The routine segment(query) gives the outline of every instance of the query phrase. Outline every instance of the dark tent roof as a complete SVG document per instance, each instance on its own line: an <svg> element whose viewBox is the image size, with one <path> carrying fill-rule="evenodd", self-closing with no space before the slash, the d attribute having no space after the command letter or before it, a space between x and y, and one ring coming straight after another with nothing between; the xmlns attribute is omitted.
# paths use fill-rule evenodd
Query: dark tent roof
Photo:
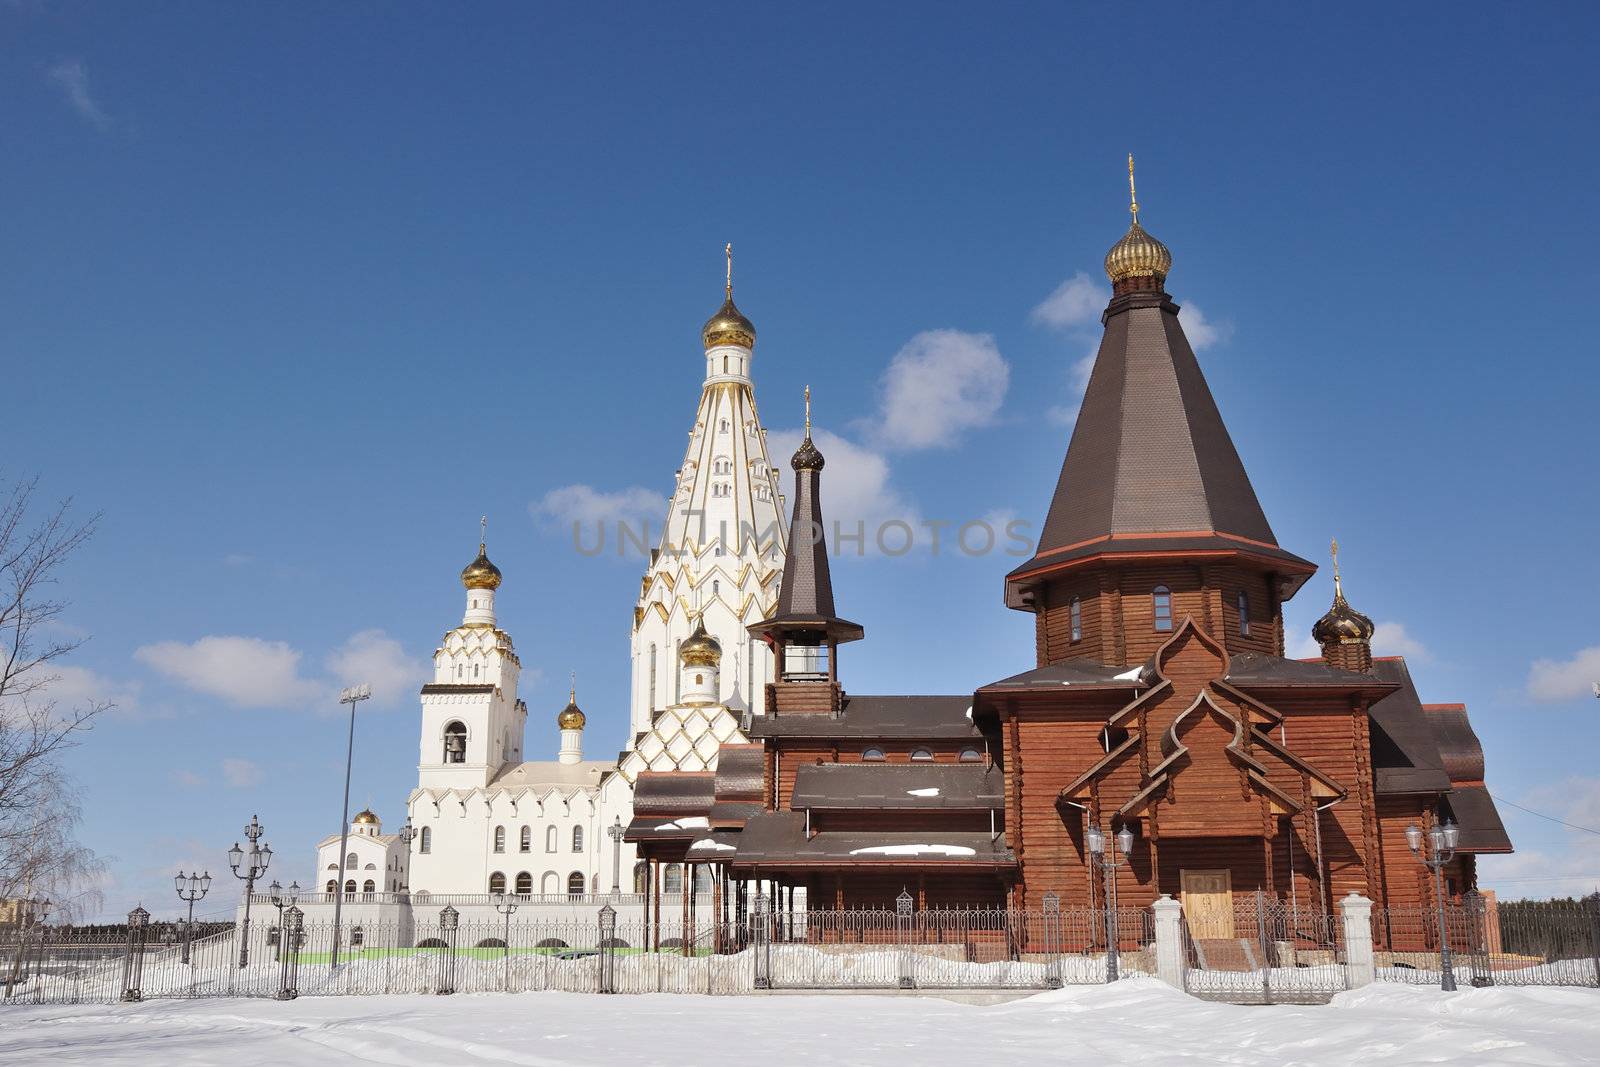
<svg viewBox="0 0 1600 1067"><path fill-rule="evenodd" d="M635 783L633 808L636 815L662 816L670 818L681 815L706 815L714 800L714 774L709 772L665 771L646 771L639 774Z"/></svg>
<svg viewBox="0 0 1600 1067"><path fill-rule="evenodd" d="M1003 807L1003 773L996 767L979 764L923 763L903 764L873 763L830 763L803 765L797 769L790 806L798 810L894 809L913 810L991 810Z"/></svg>
<svg viewBox="0 0 1600 1067"><path fill-rule="evenodd" d="M901 738L914 740L979 739L982 735L967 714L973 703L970 695L898 696L869 696L846 696L840 716L806 714L754 716L748 734L753 738L777 737L864 738Z"/></svg>
<svg viewBox="0 0 1600 1067"><path fill-rule="evenodd" d="M795 499L777 605L773 616L750 626L750 632L763 635L813 631L821 632L827 640L842 642L857 640L863 636L863 627L836 616L820 497L820 472L824 461L812 444L808 434L795 456Z"/></svg>
<svg viewBox="0 0 1600 1067"><path fill-rule="evenodd" d="M1400 658L1374 659L1372 673L1380 679L1397 684L1399 688L1371 705L1369 715L1371 721L1375 790L1380 795L1444 792L1450 788L1450 780L1443 767L1433 733L1427 721L1406 663Z"/></svg>
<svg viewBox="0 0 1600 1067"><path fill-rule="evenodd" d="M1019 606L1019 580L1062 563L1106 550L1252 552L1277 562L1290 582L1289 596L1314 566L1279 547L1180 323L1177 306L1163 293L1137 293L1115 298L1105 314L1105 330L1034 557L1007 576L1008 602Z"/></svg>
<svg viewBox="0 0 1600 1067"><path fill-rule="evenodd" d="M1245 689L1310 688L1329 688L1347 690L1374 690L1391 693L1398 684L1364 672L1335 668L1320 660L1306 661L1290 659L1254 652L1232 655L1226 681Z"/></svg>
<svg viewBox="0 0 1600 1067"><path fill-rule="evenodd" d="M1484 787L1458 785L1453 787L1446 799L1459 829L1458 851L1477 853L1503 853L1513 851L1513 847L1499 816L1492 797Z"/></svg>
<svg viewBox="0 0 1600 1067"><path fill-rule="evenodd" d="M739 836L733 860L735 864L801 865L902 866L925 867L936 866L977 867L1014 866L1016 861L1003 834L993 839L989 833L931 831L911 832L820 832L807 839L803 812L768 813L751 820Z"/></svg>

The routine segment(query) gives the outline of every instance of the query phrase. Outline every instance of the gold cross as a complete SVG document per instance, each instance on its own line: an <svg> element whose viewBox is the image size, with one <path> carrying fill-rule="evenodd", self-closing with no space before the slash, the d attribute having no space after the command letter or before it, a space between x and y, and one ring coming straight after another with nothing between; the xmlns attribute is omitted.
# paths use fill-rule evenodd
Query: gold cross
<svg viewBox="0 0 1600 1067"><path fill-rule="evenodd" d="M487 521L486 514L480 518L480 553L484 552L486 547L486 525Z"/></svg>
<svg viewBox="0 0 1600 1067"><path fill-rule="evenodd" d="M726 295L731 301L732 283L732 266L731 241L725 245L726 267Z"/></svg>
<svg viewBox="0 0 1600 1067"><path fill-rule="evenodd" d="M811 433L811 414L810 409L811 393L808 384L804 390L805 412L805 437L809 440Z"/></svg>
<svg viewBox="0 0 1600 1067"><path fill-rule="evenodd" d="M1134 160L1133 155L1129 152L1128 159L1128 171L1130 190L1130 208L1134 222L1137 222L1138 216L1139 208L1136 196L1134 172Z"/></svg>

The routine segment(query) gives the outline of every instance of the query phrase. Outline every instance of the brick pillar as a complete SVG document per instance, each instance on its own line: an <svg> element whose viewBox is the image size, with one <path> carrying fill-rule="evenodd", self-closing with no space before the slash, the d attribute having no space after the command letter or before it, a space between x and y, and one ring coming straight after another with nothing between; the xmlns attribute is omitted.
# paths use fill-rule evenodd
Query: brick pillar
<svg viewBox="0 0 1600 1067"><path fill-rule="evenodd" d="M1182 904L1167 894L1163 894L1151 905L1154 918L1156 962L1157 977L1178 989L1184 989L1184 971L1183 942L1181 924Z"/></svg>
<svg viewBox="0 0 1600 1067"><path fill-rule="evenodd" d="M1352 892L1339 902L1346 952L1346 967L1349 987L1353 989L1368 985L1375 981L1375 960L1373 946L1371 920L1372 900Z"/></svg>

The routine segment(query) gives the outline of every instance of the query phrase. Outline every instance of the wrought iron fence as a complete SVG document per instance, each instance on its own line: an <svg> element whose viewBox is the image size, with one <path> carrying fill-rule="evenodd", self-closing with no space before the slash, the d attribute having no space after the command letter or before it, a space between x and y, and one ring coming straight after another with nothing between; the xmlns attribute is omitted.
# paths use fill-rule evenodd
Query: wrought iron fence
<svg viewBox="0 0 1600 1067"><path fill-rule="evenodd" d="M1443 938L1439 908L1428 905L1393 906L1374 910L1374 946L1378 979L1427 985L1439 985L1447 947L1457 981L1478 986L1503 985L1600 986L1600 901L1524 901L1496 906L1475 893L1443 908Z"/></svg>
<svg viewBox="0 0 1600 1067"><path fill-rule="evenodd" d="M1183 924L1185 990L1202 999L1240 1003L1319 1003L1350 986L1340 918L1336 913L1259 893L1235 895L1230 914L1214 915L1192 925L1186 917Z"/></svg>

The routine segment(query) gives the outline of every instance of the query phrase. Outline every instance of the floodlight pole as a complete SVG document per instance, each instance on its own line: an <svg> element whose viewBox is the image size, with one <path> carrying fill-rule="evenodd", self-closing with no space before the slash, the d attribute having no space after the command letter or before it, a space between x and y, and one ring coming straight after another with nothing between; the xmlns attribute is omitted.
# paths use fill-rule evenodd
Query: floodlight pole
<svg viewBox="0 0 1600 1067"><path fill-rule="evenodd" d="M371 685L364 684L343 689L340 694L339 702L350 706L349 728L347 744L347 760L341 821L341 833L338 860L339 878L336 885L335 908L329 970L336 970L338 961L341 917L346 865L346 854L349 826L348 804L353 756L353 737L357 702L371 698Z"/></svg>

